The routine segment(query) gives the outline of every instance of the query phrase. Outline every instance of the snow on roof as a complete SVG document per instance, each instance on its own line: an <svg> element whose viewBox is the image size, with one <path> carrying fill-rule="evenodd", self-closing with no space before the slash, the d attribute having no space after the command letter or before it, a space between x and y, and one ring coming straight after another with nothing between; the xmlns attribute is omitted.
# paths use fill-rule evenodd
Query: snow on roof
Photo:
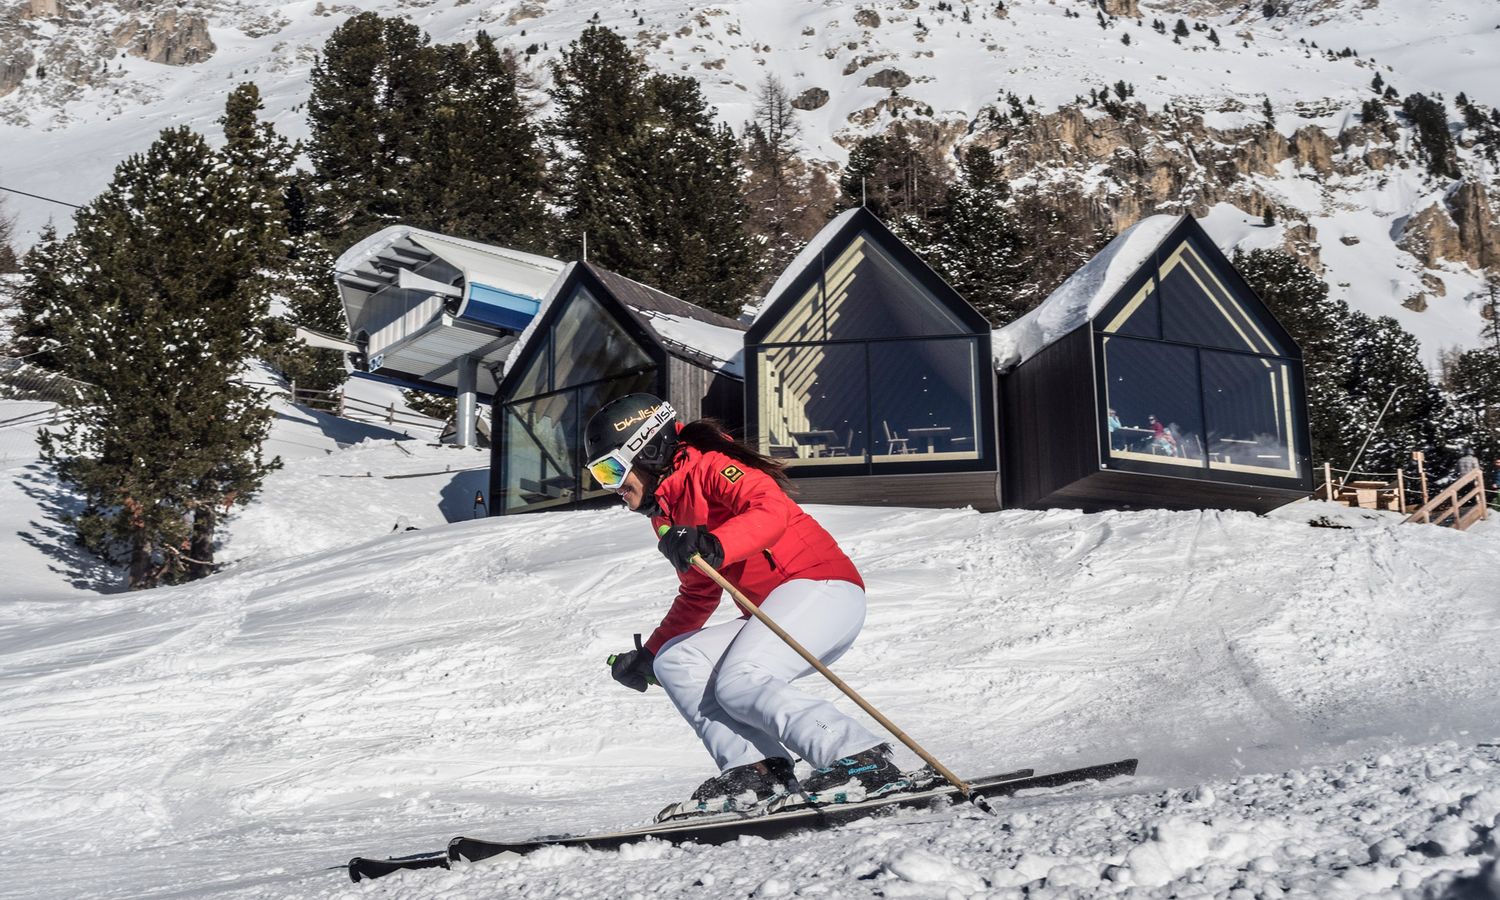
<svg viewBox="0 0 1500 900"><path fill-rule="evenodd" d="M1182 220L1181 216L1157 215L1143 219L1126 229L1047 297L1040 305L1015 321L993 332L992 351L997 371L1006 371L1026 361L1058 339L1098 315L1131 276L1143 265L1166 237Z"/></svg>
<svg viewBox="0 0 1500 900"><path fill-rule="evenodd" d="M668 352L691 359L701 365L707 360L716 369L738 378L743 378L744 325L618 274L591 264L583 263L630 313L646 328L661 339ZM569 263L542 301L538 312L519 337L505 360L502 376L507 373L520 357L564 285L569 282L575 263Z"/></svg>
<svg viewBox="0 0 1500 900"><path fill-rule="evenodd" d="M453 261L466 268L488 269L492 265L505 263L538 269L549 278L563 268L563 262L551 258L514 249L490 245L403 225L396 225L379 230L356 243L339 256L335 264L335 272L352 272L360 265L372 262L389 248L403 240L408 240L421 246L432 252L456 257ZM486 259L494 261L489 266L484 263Z"/></svg>
<svg viewBox="0 0 1500 900"><path fill-rule="evenodd" d="M745 331L722 326L683 316L652 310L636 309L650 327L666 341L684 346L715 361L715 368L735 377L744 378L743 354Z"/></svg>
<svg viewBox="0 0 1500 900"><path fill-rule="evenodd" d="M747 309L750 321L754 321L762 315L774 300L780 296L801 273L811 265L836 234L860 211L861 207L854 207L843 212L833 219L811 239L783 271L777 280L761 299L759 303Z"/></svg>

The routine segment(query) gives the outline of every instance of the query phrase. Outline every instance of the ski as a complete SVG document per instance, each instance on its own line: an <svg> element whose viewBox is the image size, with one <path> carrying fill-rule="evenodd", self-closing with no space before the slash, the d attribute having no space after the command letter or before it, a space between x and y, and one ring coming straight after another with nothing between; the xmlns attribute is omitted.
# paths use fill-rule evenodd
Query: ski
<svg viewBox="0 0 1500 900"><path fill-rule="evenodd" d="M723 815L600 834L543 836L520 842L495 842L466 837L455 837L448 846L449 862L474 862L503 855L522 856L545 847L562 846L607 850L648 838L677 843L720 844L748 835L771 838L802 830L827 828L898 808L917 807L958 797L958 790L946 784L918 791L894 793L856 803L793 807L783 812L766 815ZM987 797L1009 796L1023 790L1056 787L1135 774L1137 759L1124 760L1042 775L1014 773L973 780L969 785L976 795Z"/></svg>
<svg viewBox="0 0 1500 900"><path fill-rule="evenodd" d="M357 883L364 879L374 879L397 871L427 868L450 868L448 852L440 851L433 853L425 853L386 859L379 859L360 857L353 857L347 865L351 880Z"/></svg>
<svg viewBox="0 0 1500 900"><path fill-rule="evenodd" d="M450 841L447 851L384 859L354 857L347 866L352 881L357 882L408 869L448 868L452 862L474 862L503 855L522 856L548 846L567 846L606 850L649 838L675 843L720 844L747 834L770 839L796 831L831 827L900 808L910 808L952 800L959 795L955 787L941 783L921 790L890 793L862 802L793 807L774 814L730 813L687 819L619 831L590 834L547 835L518 842L495 842L460 836ZM1007 797L1024 790L1050 788L1133 775L1139 762L1135 759L1123 760L1036 776L1031 768L969 781L974 794L984 797Z"/></svg>

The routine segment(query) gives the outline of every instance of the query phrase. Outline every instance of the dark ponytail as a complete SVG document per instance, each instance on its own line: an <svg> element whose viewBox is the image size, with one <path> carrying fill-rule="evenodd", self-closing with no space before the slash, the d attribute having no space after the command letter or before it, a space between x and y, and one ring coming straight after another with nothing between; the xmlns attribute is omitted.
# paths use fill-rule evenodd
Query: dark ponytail
<svg viewBox="0 0 1500 900"><path fill-rule="evenodd" d="M677 437L679 444L689 446L701 452L717 451L743 465L760 471L770 476L789 494L795 493L783 462L763 454L747 444L733 438L718 419L706 418L691 422L683 426Z"/></svg>

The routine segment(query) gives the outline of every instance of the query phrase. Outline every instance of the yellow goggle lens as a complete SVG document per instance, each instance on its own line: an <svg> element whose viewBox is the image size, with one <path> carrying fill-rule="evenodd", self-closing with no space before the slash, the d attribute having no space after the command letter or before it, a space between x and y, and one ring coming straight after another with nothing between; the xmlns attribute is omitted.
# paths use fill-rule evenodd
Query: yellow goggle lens
<svg viewBox="0 0 1500 900"><path fill-rule="evenodd" d="M626 464L612 455L593 462L588 465L588 471L602 489L611 490L617 489L622 485L629 468Z"/></svg>

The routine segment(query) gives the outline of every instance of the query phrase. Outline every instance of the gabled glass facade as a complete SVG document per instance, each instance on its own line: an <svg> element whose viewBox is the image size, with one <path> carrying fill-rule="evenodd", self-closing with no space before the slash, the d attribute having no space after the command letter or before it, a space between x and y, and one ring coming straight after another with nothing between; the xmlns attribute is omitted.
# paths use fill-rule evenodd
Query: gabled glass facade
<svg viewBox="0 0 1500 900"><path fill-rule="evenodd" d="M866 228L824 253L814 272L799 275L790 304L778 298L769 314L776 317L752 329L747 348L751 434L763 451L782 460L800 476L812 474L850 475L881 471L939 471L993 466L993 388L988 357L988 329L971 309L969 322L956 307L962 300L940 298L938 291L952 292L928 273L915 271L914 263Z"/></svg>
<svg viewBox="0 0 1500 900"><path fill-rule="evenodd" d="M1180 235L1159 249L1154 260L1126 286L1120 297L1095 319L1103 394L1101 406L1102 449L1107 468L1245 482L1265 478L1303 479L1308 471L1301 365L1297 353L1261 303L1248 292L1217 251L1194 234Z"/></svg>
<svg viewBox="0 0 1500 900"><path fill-rule="evenodd" d="M520 363L524 368L510 396L497 403L497 418L501 433L501 487L497 511L505 513L542 509L607 495L585 473L582 410L595 410L614 398L638 391L659 392L659 369L654 360L584 286L578 285L562 302L566 304L545 333L532 336Z"/></svg>

